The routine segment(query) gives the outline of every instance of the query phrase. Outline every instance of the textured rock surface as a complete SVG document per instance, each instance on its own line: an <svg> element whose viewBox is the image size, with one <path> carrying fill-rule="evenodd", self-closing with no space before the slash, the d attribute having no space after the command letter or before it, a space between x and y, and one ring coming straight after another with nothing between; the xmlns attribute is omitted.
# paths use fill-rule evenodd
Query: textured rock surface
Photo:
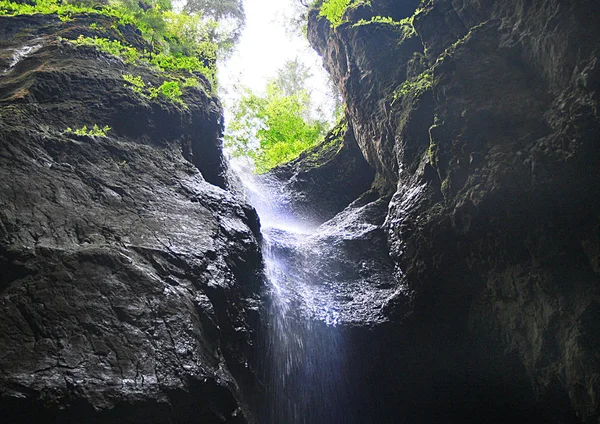
<svg viewBox="0 0 600 424"><path fill-rule="evenodd" d="M389 325L361 338L363 346L379 339L389 340L384 350L356 353L357 363L371 363L368 358L377 357L386 366L365 371L365 382L384 378L385 384L377 384L370 411L396 405L416 421L484 419L488 422L505 422L499 411L511 411L510 419L596 423L600 415L600 356L598 343L600 284L598 262L600 209L598 132L600 5L591 1L572 1L568 5L553 1L424 1L412 20L414 26L376 22L353 25L359 20L382 14L398 20L414 14L416 3L373 1L373 6L354 7L345 15L349 21L334 29L315 10L310 14L309 37L345 97L351 125L364 156L397 191L390 202L386 223L389 252L396 265L396 282L411 289L400 293L396 308L390 299ZM375 422L392 422L393 413L377 410Z"/></svg>
<svg viewBox="0 0 600 424"><path fill-rule="evenodd" d="M0 170L0 416L3 422L99 422L148 423L221 422L242 423L251 421L241 397L239 384L253 384L247 361L251 343L249 321L252 317L260 259L257 218L251 208L217 185L226 186L220 147L221 108L207 86L186 91L187 108L160 99L146 100L123 85L123 73L142 74L147 81L158 82L160 77L147 69L132 67L87 47L76 48L57 37L75 38L94 22L110 28L100 15L63 22L54 16L12 18L0 18ZM64 129L95 125L113 127L105 138L65 134ZM143 43L130 28L121 28L130 43ZM15 64L13 58L23 46L35 46Z"/></svg>
<svg viewBox="0 0 600 424"><path fill-rule="evenodd" d="M269 247L279 262L278 266L285 271L285 279L307 289L294 291L294 313L306 319L338 325L371 325L385 320L385 310L388 306L387 301L398 289L393 280L394 265L390 258L386 247L383 223L389 199L379 198L377 192L368 192L352 203L332 219L326 222L310 233L295 233L275 228L264 229L266 235L277 242L271 242Z"/></svg>
<svg viewBox="0 0 600 424"><path fill-rule="evenodd" d="M374 171L365 160L356 142L352 129L344 118L326 137L323 142L301 154L299 158L274 169L270 174L283 183L280 189L286 192L289 205L285 204L281 206L288 209L299 219L314 224L320 224L332 218L363 193L370 188L374 177Z"/></svg>

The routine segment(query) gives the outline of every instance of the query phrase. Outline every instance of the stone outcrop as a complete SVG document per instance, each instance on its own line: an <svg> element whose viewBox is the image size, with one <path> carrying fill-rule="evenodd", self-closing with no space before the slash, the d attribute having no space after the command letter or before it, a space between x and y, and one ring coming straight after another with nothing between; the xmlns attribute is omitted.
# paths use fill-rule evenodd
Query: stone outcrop
<svg viewBox="0 0 600 424"><path fill-rule="evenodd" d="M0 418L2 422L177 423L244 423L253 421L241 396L241 386L254 384L248 361L252 342L250 322L256 319L256 300L261 262L257 216L249 206L228 191L221 148L221 106L200 74L200 87L185 89L185 106L163 98L147 99L125 86L122 74L142 75L146 81L160 85L160 75L150 69L132 66L90 47L77 47L62 39L86 35L93 22L110 36L143 47L145 42L130 26L117 28L103 16L81 16L62 22L57 16L0 17L0 346ZM65 129L96 125L112 127L104 136L77 135Z"/></svg>
<svg viewBox="0 0 600 424"><path fill-rule="evenodd" d="M332 218L371 187L374 177L374 171L365 160L356 142L352 128L348 126L347 120L343 119L339 124L330 131L322 142L304 152L296 159L290 162L279 166L272 170L269 174L279 181L280 190L284 191L286 195L281 207L288 209L298 219L311 224L320 224Z"/></svg>
<svg viewBox="0 0 600 424"><path fill-rule="evenodd" d="M347 10L344 23L335 28L314 9L309 14L308 36L345 98L349 121L364 157L377 170L378 178L395 191L386 213L384 228L398 286L405 288L388 302L388 324L374 330L350 334L367 348L355 353L355 369L366 368L362 381L379 381L362 399L372 406L358 422L393 422L394 413L413 418L411 422L446 422L523 420L596 423L600 415L599 301L600 203L599 100L600 6L592 1L455 1L394 2L373 0L371 5L359 1ZM373 357L384 367L373 367ZM383 338L385 347L375 345Z"/></svg>

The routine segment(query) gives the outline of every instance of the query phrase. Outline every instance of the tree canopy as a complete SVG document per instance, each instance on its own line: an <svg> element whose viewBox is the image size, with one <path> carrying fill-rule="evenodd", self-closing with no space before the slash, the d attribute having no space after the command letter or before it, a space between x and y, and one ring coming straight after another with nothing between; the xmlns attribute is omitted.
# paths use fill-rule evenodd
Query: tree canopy
<svg viewBox="0 0 600 424"><path fill-rule="evenodd" d="M254 160L256 172L261 173L295 158L303 151L317 143L326 131L327 123L324 119L311 117L311 96L306 87L306 80L310 75L307 68L297 60L286 63L277 76L268 82L265 95L258 95L246 88L240 99L233 107L233 115L225 137L226 146L231 150L234 156L247 156Z"/></svg>
<svg viewBox="0 0 600 424"><path fill-rule="evenodd" d="M204 18L208 18L218 23L215 34L219 36L219 44L223 52L229 53L233 46L238 42L245 24L245 12L243 4L243 0L187 0L183 10L187 14L200 13Z"/></svg>

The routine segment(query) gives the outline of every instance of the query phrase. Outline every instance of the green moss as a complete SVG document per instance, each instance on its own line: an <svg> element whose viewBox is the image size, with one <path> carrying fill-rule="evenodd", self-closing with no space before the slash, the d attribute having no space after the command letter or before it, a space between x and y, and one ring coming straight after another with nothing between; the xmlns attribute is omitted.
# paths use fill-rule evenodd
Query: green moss
<svg viewBox="0 0 600 424"><path fill-rule="evenodd" d="M395 89L393 96L393 103L402 98L408 95L416 97L420 96L433 88L434 82L433 71L430 69L420 74L416 77L405 81Z"/></svg>
<svg viewBox="0 0 600 424"><path fill-rule="evenodd" d="M136 76L129 74L124 74L122 77L126 82L125 86L131 89L146 98L153 100L162 97L174 103L185 105L182 99L182 87L194 87L192 80L198 81L192 78L185 79L182 83L176 80L169 80L165 81L158 87L147 86L141 76Z"/></svg>
<svg viewBox="0 0 600 424"><path fill-rule="evenodd" d="M342 119L326 136L322 142L308 149L300 157L303 161L303 166L310 167L316 167L321 166L331 160L343 147L345 135L348 130L348 125L346 120Z"/></svg>
<svg viewBox="0 0 600 424"><path fill-rule="evenodd" d="M437 146L434 142L430 142L430 143L428 150L428 154L429 162L435 169L436 165L436 154Z"/></svg>
<svg viewBox="0 0 600 424"><path fill-rule="evenodd" d="M442 63L442 62L455 55L457 49L458 49L466 43L472 37L474 33L485 27L489 23L486 21L471 28L467 34L463 37L454 42L453 44L448 47L440 54L436 60L436 62Z"/></svg>
<svg viewBox="0 0 600 424"><path fill-rule="evenodd" d="M118 41L105 38L91 37L85 37L81 34L76 40L65 40L77 46L92 46L105 53L122 58L125 61L131 63L135 63L139 61L143 54L135 48L124 44Z"/></svg>
<svg viewBox="0 0 600 424"><path fill-rule="evenodd" d="M375 16L368 20L362 19L352 25L353 28L370 25L377 24L391 25L402 29L404 39L409 38L417 34L412 25L412 18L406 18L399 21L395 21L390 17L379 16Z"/></svg>
<svg viewBox="0 0 600 424"><path fill-rule="evenodd" d="M451 187L451 185L450 176L442 181L441 188L441 190L445 197L446 197L449 195Z"/></svg>
<svg viewBox="0 0 600 424"><path fill-rule="evenodd" d="M418 7L412 16L404 18L398 21L394 21L391 17L379 16L373 16L370 20L361 19L352 26L354 27L378 23L383 24L387 24L402 27L404 34L404 38L409 38L417 34L413 24L416 16L424 10Z"/></svg>
<svg viewBox="0 0 600 424"><path fill-rule="evenodd" d="M151 99L158 97L159 95L174 103L184 104L181 98L183 93L182 94L181 88L178 81L164 81L160 86L155 88L153 87L149 88L149 95Z"/></svg>
<svg viewBox="0 0 600 424"><path fill-rule="evenodd" d="M146 51L116 40L94 37L81 37L70 41L77 45L93 46L105 53L120 57L127 62L145 66L151 65L168 72L200 72L208 78L214 88L216 88L216 58L219 47L214 34L219 33L215 23L203 21L202 16L171 12L161 1L149 1L144 9L136 2L130 2L123 0L112 0L109 6L101 2L73 3L60 0L32 0L27 3L19 3L8 0L0 0L0 15L8 16L42 14L56 14L63 21L71 21L83 16L102 15L114 19L112 27L116 29L125 25L133 25L149 44L151 51ZM99 29L98 23L94 22L88 26L93 30Z"/></svg>
<svg viewBox="0 0 600 424"><path fill-rule="evenodd" d="M216 85L216 71L207 67L196 57L185 56L181 54L172 54L156 53L152 54L146 51L141 51L129 45L118 42L120 41L96 37L85 37L81 35L75 40L65 40L77 46L92 46L103 52L120 58L125 62L140 66L150 67L154 67L161 71L170 73L187 72L191 74L194 72L199 72L206 75L214 88Z"/></svg>
<svg viewBox="0 0 600 424"><path fill-rule="evenodd" d="M11 16L22 15L45 14L57 14L63 20L72 20L74 15L89 13L99 14L117 18L121 25L130 24L134 24L135 20L133 13L125 8L105 5L101 7L94 7L78 3L73 3L56 0L34 0L30 3L23 3L6 0L0 0L0 15Z"/></svg>
<svg viewBox="0 0 600 424"><path fill-rule="evenodd" d="M184 78L184 80L182 84L182 87L191 87L196 88L200 86L200 83L197 78L191 77L187 77L189 78Z"/></svg>
<svg viewBox="0 0 600 424"><path fill-rule="evenodd" d="M141 94L143 93L145 88L146 88L146 85L141 76L136 76L129 74L125 74L121 77L129 84L125 84L125 86L131 88L132 90Z"/></svg>

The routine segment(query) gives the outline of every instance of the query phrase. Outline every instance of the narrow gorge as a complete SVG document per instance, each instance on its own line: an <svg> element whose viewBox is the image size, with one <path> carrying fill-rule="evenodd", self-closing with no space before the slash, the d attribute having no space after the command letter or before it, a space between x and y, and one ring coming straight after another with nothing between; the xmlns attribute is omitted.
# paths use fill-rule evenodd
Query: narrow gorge
<svg viewBox="0 0 600 424"><path fill-rule="evenodd" d="M591 0L349 0L333 19L320 0L307 9L307 36L344 100L344 116L319 144L264 174L252 174L223 151L224 112L217 94L210 56L184 77L170 70L173 65L153 51L153 43L125 18L92 9L76 12L8 13L34 1L0 4L0 288L0 421L4 423L253 423L257 424L476 423L600 423L600 4ZM130 57L144 51L148 62Z"/></svg>

